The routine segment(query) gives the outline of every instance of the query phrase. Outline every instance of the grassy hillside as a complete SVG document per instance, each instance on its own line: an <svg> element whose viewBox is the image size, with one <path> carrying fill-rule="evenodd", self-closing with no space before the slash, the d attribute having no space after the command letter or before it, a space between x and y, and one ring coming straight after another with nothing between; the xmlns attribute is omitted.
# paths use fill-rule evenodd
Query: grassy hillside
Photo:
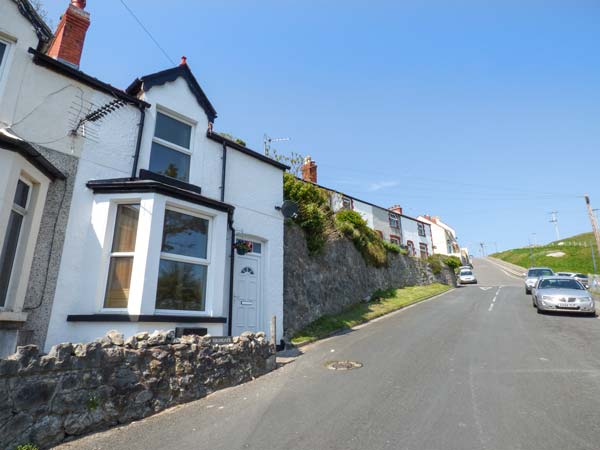
<svg viewBox="0 0 600 450"><path fill-rule="evenodd" d="M532 266L547 266L556 271L567 271L589 273L593 273L592 252L591 247L595 241L592 233L585 233L541 246L537 246L532 249L528 247L510 250L490 255L525 268ZM547 255L554 252L562 252L566 254L561 257L554 257ZM596 254L596 262L600 268L600 256ZM533 258L530 255L532 252Z"/></svg>

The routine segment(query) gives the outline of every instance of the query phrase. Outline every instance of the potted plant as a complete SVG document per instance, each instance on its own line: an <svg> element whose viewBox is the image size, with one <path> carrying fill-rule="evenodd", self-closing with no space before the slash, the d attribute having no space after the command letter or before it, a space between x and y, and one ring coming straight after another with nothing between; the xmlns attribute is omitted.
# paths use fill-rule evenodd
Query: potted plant
<svg viewBox="0 0 600 450"><path fill-rule="evenodd" d="M237 240L236 244L234 246L236 250L238 255L244 255L249 252L252 251L252 243L249 241L241 240Z"/></svg>

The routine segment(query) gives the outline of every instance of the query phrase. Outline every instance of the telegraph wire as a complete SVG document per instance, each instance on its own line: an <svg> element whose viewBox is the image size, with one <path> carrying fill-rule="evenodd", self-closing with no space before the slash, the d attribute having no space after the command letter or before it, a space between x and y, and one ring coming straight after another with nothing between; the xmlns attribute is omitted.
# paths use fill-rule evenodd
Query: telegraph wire
<svg viewBox="0 0 600 450"><path fill-rule="evenodd" d="M150 38L156 46L171 63L174 67L176 64L175 62L161 46L159 43L136 15L128 6L125 2L125 0L119 0L124 7L139 25L143 30Z"/></svg>

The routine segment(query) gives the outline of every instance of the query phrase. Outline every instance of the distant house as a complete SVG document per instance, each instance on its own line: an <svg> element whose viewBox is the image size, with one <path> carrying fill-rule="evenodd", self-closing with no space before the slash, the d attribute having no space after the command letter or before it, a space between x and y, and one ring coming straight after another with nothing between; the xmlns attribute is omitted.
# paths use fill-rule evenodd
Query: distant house
<svg viewBox="0 0 600 450"><path fill-rule="evenodd" d="M404 215L401 206L394 206L390 208L385 208L324 186L318 185L329 193L330 205L334 212L346 209L358 212L366 222L368 226L374 230L385 240L405 248L410 256L425 258L433 254L433 248L431 228L430 223ZM317 164L308 156L302 168L302 179L307 182L317 184Z"/></svg>
<svg viewBox="0 0 600 450"><path fill-rule="evenodd" d="M26 0L0 0L0 175L0 242L3 246L0 256L0 355L14 351L15 345L34 343L46 348L63 341L90 341L115 328L127 335L158 329L176 329L181 333L224 335L268 329L270 317L277 316L277 338L282 337L283 293L283 218L276 208L282 204L282 174L286 166L211 131L217 114L183 57L181 65L136 79L125 92L84 73L78 67L89 19L84 1L71 1L54 36Z"/></svg>
<svg viewBox="0 0 600 450"><path fill-rule="evenodd" d="M417 218L431 226L432 236L434 247L434 253L439 254L456 256L462 259L462 252L457 240L455 230L436 216L423 215Z"/></svg>

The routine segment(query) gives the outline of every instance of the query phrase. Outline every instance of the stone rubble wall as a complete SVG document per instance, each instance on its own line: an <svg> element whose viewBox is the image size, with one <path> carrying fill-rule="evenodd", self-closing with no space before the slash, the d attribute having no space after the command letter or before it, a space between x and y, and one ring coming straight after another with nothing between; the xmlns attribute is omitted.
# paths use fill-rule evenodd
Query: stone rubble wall
<svg viewBox="0 0 600 450"><path fill-rule="evenodd" d="M349 306L369 298L377 289L399 288L407 286L425 285L437 282L456 286L456 277L453 271L445 266L439 274L433 273L429 264L418 258L389 253L389 267L377 268L367 265L362 256L351 241L343 237L330 240L320 255L310 255L307 248L304 232L294 224L286 223L284 245L284 331L286 339L290 339L298 331L321 316L338 313Z"/></svg>
<svg viewBox="0 0 600 450"><path fill-rule="evenodd" d="M201 398L214 391L248 381L275 369L274 347L266 340L264 333L246 333L234 338L232 344L213 345L209 337L187 336L176 338L173 331L148 333L140 333L125 340L122 334L112 330L105 337L88 344L60 344L53 347L47 355L39 354L37 346L19 347L16 353L0 361L0 449L14 450L18 445L32 443L42 448L48 448L66 439L146 417L171 406Z"/></svg>

